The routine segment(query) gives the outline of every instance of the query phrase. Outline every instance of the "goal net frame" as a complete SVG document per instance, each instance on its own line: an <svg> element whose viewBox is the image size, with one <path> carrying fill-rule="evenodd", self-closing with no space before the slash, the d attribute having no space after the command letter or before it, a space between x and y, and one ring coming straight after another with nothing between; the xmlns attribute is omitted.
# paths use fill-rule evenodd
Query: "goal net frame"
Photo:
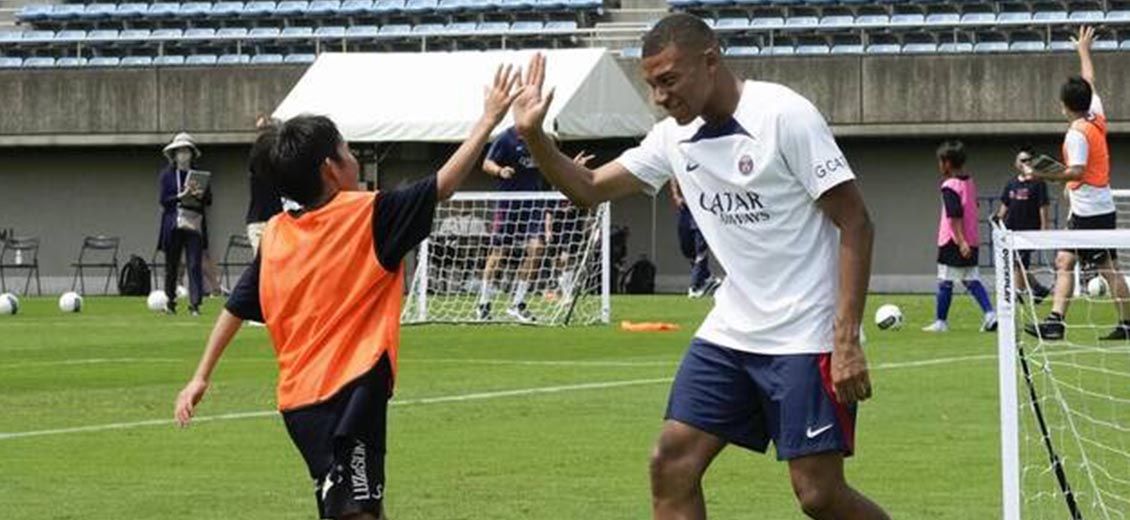
<svg viewBox="0 0 1130 520"><path fill-rule="evenodd" d="M412 270L401 323L408 325L437 323L479 324L502 323L510 324L514 322L480 321L439 316L431 310L430 301L434 295L430 293L434 242L436 234L444 223L439 214L442 206L466 203L478 203L493 205L503 201L538 201L547 204L559 204L568 202L568 198L558 191L523 191L495 192L468 191L456 193L451 199L437 204L437 213L432 232L416 249L416 267ZM563 305L570 306L560 320L532 323L537 325L566 326L574 323L574 306L582 299L599 297L599 307L595 321L590 317L581 317L589 323L609 324L611 317L611 205L607 201L594 207L581 210L593 212L594 225L583 231L584 241L578 261L583 270L588 265L599 265L599 290L597 294L586 294L582 289L570 298L563 298ZM481 238L489 239L494 231L488 221ZM546 244L544 255L549 255L550 245ZM494 209L486 209L488 213L493 214ZM580 286L582 282L574 281L575 285ZM590 233L599 233L596 238ZM507 271L501 268L500 274Z"/></svg>
<svg viewBox="0 0 1130 520"><path fill-rule="evenodd" d="M1066 475L1060 455L1062 448L1057 448L1043 417L1047 410L1042 410L1033 382L1032 373L1035 369L1029 366L1017 326L1017 319L1024 310L1017 309L1017 291L1013 282L1025 274L1017 271L1015 265L1016 253L1023 251L1055 251L1061 249L1101 249L1130 250L1130 229L1091 230L1013 231L994 226L993 235L995 278L998 320L998 360L1001 449L1002 518L1006 520L1022 520L1024 502L1022 470L1024 462L1021 458L1022 420L1033 420L1045 453L1042 462L1048 466L1045 477L1053 479L1048 485L1056 487L1060 497L1056 518L1082 518L1075 491L1093 482L1076 474L1074 481ZM1076 431L1071 414L1064 414L1068 428ZM1054 405L1064 401L1055 388ZM1119 264L1119 273L1128 272ZM1080 448L1081 457L1086 459L1086 453ZM1022 409L1029 414L1022 418Z"/></svg>

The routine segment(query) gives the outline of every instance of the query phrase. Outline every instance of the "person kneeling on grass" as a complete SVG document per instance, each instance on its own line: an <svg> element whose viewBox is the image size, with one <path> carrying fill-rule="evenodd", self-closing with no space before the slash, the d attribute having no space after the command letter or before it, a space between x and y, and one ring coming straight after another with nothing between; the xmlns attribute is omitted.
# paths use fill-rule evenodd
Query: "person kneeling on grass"
<svg viewBox="0 0 1130 520"><path fill-rule="evenodd" d="M255 173L269 176L282 195L303 205L302 211L278 214L267 223L255 262L241 278L215 325L196 373L176 399L175 420L186 427L207 389L213 369L244 320L264 321L273 342L279 366L278 402L287 430L308 466L321 519L383 519L385 434L387 407L395 378L403 289L402 257L430 233L436 201L449 198L471 173L490 134L509 109L518 77L500 66L485 96L484 112L468 138L439 171L404 188L382 193L358 191L359 166L332 120L318 116L300 116L260 133L252 152Z"/></svg>

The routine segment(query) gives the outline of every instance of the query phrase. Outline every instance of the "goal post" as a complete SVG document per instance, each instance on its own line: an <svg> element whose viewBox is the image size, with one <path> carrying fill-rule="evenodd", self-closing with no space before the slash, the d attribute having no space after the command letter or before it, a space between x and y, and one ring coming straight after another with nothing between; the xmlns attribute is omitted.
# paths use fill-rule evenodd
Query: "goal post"
<svg viewBox="0 0 1130 520"><path fill-rule="evenodd" d="M610 204L604 203L590 209L574 206L559 192L462 192L437 205L432 232L417 250L401 321L406 324L435 323L508 323L557 326L609 323L611 310Z"/></svg>
<svg viewBox="0 0 1130 520"><path fill-rule="evenodd" d="M1103 338L1129 316L1123 315L1126 296L1119 288L1127 273L1122 264L1130 255L1130 230L1010 231L994 227L993 235L998 315L998 366L1000 401L1002 516L1005 520L1055 519L1124 519L1130 517L1130 340ZM1039 304L1028 282L1036 276L1052 287L1056 274L1054 265L1020 267L1021 253L1047 252L1050 259L1059 251L1111 250L1120 257L1111 270L1089 265L1079 272L1083 291L1075 291L1062 324L1063 338L1038 327L1051 310L1051 298Z"/></svg>

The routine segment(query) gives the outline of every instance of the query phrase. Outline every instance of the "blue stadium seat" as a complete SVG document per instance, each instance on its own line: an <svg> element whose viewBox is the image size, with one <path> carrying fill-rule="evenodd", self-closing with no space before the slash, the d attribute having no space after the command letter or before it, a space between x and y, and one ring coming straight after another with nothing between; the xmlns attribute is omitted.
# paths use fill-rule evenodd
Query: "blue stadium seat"
<svg viewBox="0 0 1130 520"><path fill-rule="evenodd" d="M1050 51L1074 51L1075 47L1074 43L1068 40L1054 40L1049 42L1047 48Z"/></svg>
<svg viewBox="0 0 1130 520"><path fill-rule="evenodd" d="M914 42L904 44L901 51L904 54L929 54L937 52L937 44L928 42Z"/></svg>
<svg viewBox="0 0 1130 520"><path fill-rule="evenodd" d="M404 9L407 12L413 14L425 14L435 12L438 6L438 0L407 0Z"/></svg>
<svg viewBox="0 0 1130 520"><path fill-rule="evenodd" d="M863 45L856 43L842 43L837 45L832 45L832 54L863 54Z"/></svg>
<svg viewBox="0 0 1130 520"><path fill-rule="evenodd" d="M157 66L180 66L185 64L185 56L181 55L162 55L153 59L153 64Z"/></svg>
<svg viewBox="0 0 1130 520"><path fill-rule="evenodd" d="M279 64L283 63L283 56L280 54L257 54L251 58L250 63L253 64Z"/></svg>
<svg viewBox="0 0 1130 520"><path fill-rule="evenodd" d="M326 16L331 16L336 14L340 11L341 3L339 0L315 0L310 2L305 13L309 16L321 17Z"/></svg>
<svg viewBox="0 0 1130 520"><path fill-rule="evenodd" d="M884 14L879 14L871 13L869 14L862 14L856 17L855 24L858 26L875 26L884 27L890 24L890 17Z"/></svg>
<svg viewBox="0 0 1130 520"><path fill-rule="evenodd" d="M243 12L245 7L244 3L239 1L221 1L213 4L211 9L208 14L208 18L232 18L240 16Z"/></svg>
<svg viewBox="0 0 1130 520"><path fill-rule="evenodd" d="M346 36L350 38L376 37L379 33L379 28L374 25L357 25L348 27L346 31Z"/></svg>
<svg viewBox="0 0 1130 520"><path fill-rule="evenodd" d="M451 33L468 34L474 32L477 26L476 22L453 22L446 25L445 30L446 32Z"/></svg>
<svg viewBox="0 0 1130 520"><path fill-rule="evenodd" d="M22 31L0 31L0 43L8 43L17 42L22 40Z"/></svg>
<svg viewBox="0 0 1130 520"><path fill-rule="evenodd" d="M159 2L150 4L144 15L145 19L152 19L171 18L178 15L180 6L176 3L164 2Z"/></svg>
<svg viewBox="0 0 1130 520"><path fill-rule="evenodd" d="M52 5L38 4L30 4L22 7L17 13L17 20L28 22L32 22L43 21L48 19L53 9Z"/></svg>
<svg viewBox="0 0 1130 520"><path fill-rule="evenodd" d="M220 56L217 60L217 65L234 65L249 64L251 60L250 55L240 54L225 54Z"/></svg>
<svg viewBox="0 0 1130 520"><path fill-rule="evenodd" d="M733 0L698 0L702 8L706 9L713 8L728 7L734 4L736 2Z"/></svg>
<svg viewBox="0 0 1130 520"><path fill-rule="evenodd" d="M1009 46L1008 42L1000 41L982 41L974 44L973 49L974 53L985 53L1006 52L1009 50Z"/></svg>
<svg viewBox="0 0 1130 520"><path fill-rule="evenodd" d="M374 3L370 0L345 0L341 5L337 12L343 16L357 16L367 13L372 7Z"/></svg>
<svg viewBox="0 0 1130 520"><path fill-rule="evenodd" d="M281 30L280 35L281 38L296 39L307 39L314 35L314 31L312 27L300 26L293 26L291 27L287 27Z"/></svg>
<svg viewBox="0 0 1130 520"><path fill-rule="evenodd" d="M272 27L257 27L249 30L248 37L255 39L275 39L279 37L280 32L278 28Z"/></svg>
<svg viewBox="0 0 1130 520"><path fill-rule="evenodd" d="M417 34L436 34L445 32L445 25L440 23L423 23L413 26L412 33Z"/></svg>
<svg viewBox="0 0 1130 520"><path fill-rule="evenodd" d="M539 11L560 11L568 9L568 4L567 0L537 0L535 3L535 9Z"/></svg>
<svg viewBox="0 0 1130 520"><path fill-rule="evenodd" d="M145 67L152 66L154 60L149 56L127 56L120 59L120 65L124 67Z"/></svg>
<svg viewBox="0 0 1130 520"><path fill-rule="evenodd" d="M627 58L638 58L642 57L642 48L636 47L628 47L620 49L620 56Z"/></svg>
<svg viewBox="0 0 1130 520"><path fill-rule="evenodd" d="M1120 50L1130 50L1130 39L1129 39L1122 41L1120 44Z"/></svg>
<svg viewBox="0 0 1130 520"><path fill-rule="evenodd" d="M289 17L300 16L304 14L309 4L304 0L283 0L277 4L274 13L276 16Z"/></svg>
<svg viewBox="0 0 1130 520"><path fill-rule="evenodd" d="M535 4L534 0L498 0L498 8L503 11L510 12L521 12L532 11ZM416 0L408 0L409 4Z"/></svg>
<svg viewBox="0 0 1130 520"><path fill-rule="evenodd" d="M730 46L725 49L725 55L732 56L755 56L760 54L760 49L755 46Z"/></svg>
<svg viewBox="0 0 1130 520"><path fill-rule="evenodd" d="M19 68L22 66L23 60L22 58L14 57L0 57L0 68Z"/></svg>
<svg viewBox="0 0 1130 520"><path fill-rule="evenodd" d="M668 0L669 5L673 8L679 10L689 9L701 6L700 0Z"/></svg>
<svg viewBox="0 0 1130 520"><path fill-rule="evenodd" d="M206 17L211 13L213 6L210 2L186 2L181 4L177 15L182 18L202 18Z"/></svg>
<svg viewBox="0 0 1130 520"><path fill-rule="evenodd" d="M828 45L822 44L804 44L796 46L796 54L801 55L819 55L830 54L831 49Z"/></svg>
<svg viewBox="0 0 1130 520"><path fill-rule="evenodd" d="M111 18L116 11L117 5L110 3L96 3L87 5L79 18L85 21L92 21L103 20Z"/></svg>
<svg viewBox="0 0 1130 520"><path fill-rule="evenodd" d="M436 9L436 11L442 14L449 14L462 12L469 9L470 5L470 0L439 0Z"/></svg>
<svg viewBox="0 0 1130 520"><path fill-rule="evenodd" d="M897 26L921 26L925 24L925 16L920 13L895 13L890 18L890 25Z"/></svg>
<svg viewBox="0 0 1130 520"><path fill-rule="evenodd" d="M213 54L200 54L189 56L184 60L184 65L195 66L209 66L216 65L218 61L218 57Z"/></svg>
<svg viewBox="0 0 1130 520"><path fill-rule="evenodd" d="M776 45L764 47L761 51L761 55L796 55L796 48L791 45L785 44L776 44Z"/></svg>
<svg viewBox="0 0 1130 520"><path fill-rule="evenodd" d="M476 31L480 33L504 33L509 31L510 24L507 22L497 21L495 22L482 22L477 25Z"/></svg>
<svg viewBox="0 0 1130 520"><path fill-rule="evenodd" d="M550 21L545 24L545 31L575 32L579 26L576 20L571 20L567 21Z"/></svg>
<svg viewBox="0 0 1130 520"><path fill-rule="evenodd" d="M40 42L48 42L54 39L55 32L47 30L31 30L22 32L21 42L33 43Z"/></svg>
<svg viewBox="0 0 1130 520"><path fill-rule="evenodd" d="M997 17L994 13L988 12L970 12L962 15L961 18L961 23L970 25L981 24L995 24Z"/></svg>
<svg viewBox="0 0 1130 520"><path fill-rule="evenodd" d="M176 40L183 37L183 30L176 28L165 28L163 29L155 29L150 33L149 39L154 40Z"/></svg>
<svg viewBox="0 0 1130 520"><path fill-rule="evenodd" d="M234 40L243 39L248 36L248 29L243 27L225 27L217 30L215 36L219 39L225 39Z"/></svg>
<svg viewBox="0 0 1130 520"><path fill-rule="evenodd" d="M24 60L23 67L28 68L50 68L55 66L55 58L51 57L29 57Z"/></svg>
<svg viewBox="0 0 1130 520"><path fill-rule="evenodd" d="M116 19L128 20L129 19L137 19L143 17L147 11L148 5L144 3L134 2L128 3L121 3L117 5L113 17Z"/></svg>
<svg viewBox="0 0 1130 520"><path fill-rule="evenodd" d="M245 4L240 16L249 18L268 17L274 14L276 6L275 2L267 0L255 0Z"/></svg>
<svg viewBox="0 0 1130 520"><path fill-rule="evenodd" d="M404 11L405 7L404 0L376 0L373 4L371 12L375 14L381 14L398 13Z"/></svg>
<svg viewBox="0 0 1130 520"><path fill-rule="evenodd" d="M541 32L544 28L544 24L539 21L517 21L512 24L510 28L510 32Z"/></svg>
<svg viewBox="0 0 1130 520"><path fill-rule="evenodd" d="M719 30L743 30L749 28L750 22L747 18L741 17L728 17L719 19L715 22L714 27Z"/></svg>
<svg viewBox="0 0 1130 520"><path fill-rule="evenodd" d="M1032 19L1032 15L1030 12L1022 11L1007 11L997 14L997 24L1025 24L1030 23Z"/></svg>
<svg viewBox="0 0 1130 520"><path fill-rule="evenodd" d="M784 17L775 16L755 16L750 22L750 28L763 30L784 28L785 22Z"/></svg>
<svg viewBox="0 0 1130 520"><path fill-rule="evenodd" d="M55 67L64 67L68 68L81 67L86 65L88 61L86 57L61 57L56 60Z"/></svg>
<svg viewBox="0 0 1130 520"><path fill-rule="evenodd" d="M86 30L61 30L55 34L54 39L55 41L68 42L77 42L85 40L87 36Z"/></svg>
<svg viewBox="0 0 1130 520"><path fill-rule="evenodd" d="M1046 50L1046 46L1042 41L1028 40L1020 40L1014 41L1009 45L1009 50L1013 52L1042 52Z"/></svg>
<svg viewBox="0 0 1130 520"><path fill-rule="evenodd" d="M317 29L314 34L318 39L338 39L346 37L346 27L342 26L325 26Z"/></svg>
<svg viewBox="0 0 1130 520"><path fill-rule="evenodd" d="M148 29L125 29L120 32L118 39L120 41L136 41L145 40L151 37L151 31Z"/></svg>
<svg viewBox="0 0 1130 520"><path fill-rule="evenodd" d="M1104 12L1099 10L1080 10L1071 12L1068 19L1071 21L1077 22L1098 23L1104 21L1106 17Z"/></svg>
<svg viewBox="0 0 1130 520"><path fill-rule="evenodd" d="M91 57L87 63L87 66L94 67L118 67L121 63L121 59L117 57L103 56L105 57Z"/></svg>
<svg viewBox="0 0 1130 520"><path fill-rule="evenodd" d="M878 44L874 44L867 46L866 51L869 54L900 54L902 49L900 45L896 43L880 43Z"/></svg>
<svg viewBox="0 0 1130 520"><path fill-rule="evenodd" d="M308 53L299 53L297 54L289 54L284 59L284 63L291 64L308 64L316 62L316 55Z"/></svg>
<svg viewBox="0 0 1130 520"><path fill-rule="evenodd" d="M118 40L119 36L119 31L115 29L100 29L90 31L87 35L87 41L98 42L109 42Z"/></svg>
<svg viewBox="0 0 1130 520"><path fill-rule="evenodd" d="M1118 42L1114 40L1108 39L1098 39L1093 42L1092 48L1097 51L1113 51L1118 50L1119 46Z"/></svg>
<svg viewBox="0 0 1130 520"><path fill-rule="evenodd" d="M819 26L819 19L815 16L797 16L793 15L785 19L785 28L795 29L810 28Z"/></svg>
<svg viewBox="0 0 1130 520"><path fill-rule="evenodd" d="M381 36L398 36L410 34L412 29L410 25L406 24L387 24L380 27L379 34Z"/></svg>
<svg viewBox="0 0 1130 520"><path fill-rule="evenodd" d="M1112 10L1108 11L1105 18L1107 22L1114 22L1119 23L1130 22L1130 10Z"/></svg>
<svg viewBox="0 0 1130 520"><path fill-rule="evenodd" d="M849 27L855 24L855 19L853 16L844 14L837 14L835 15L829 15L823 16L820 20L820 26L825 27Z"/></svg>
<svg viewBox="0 0 1130 520"><path fill-rule="evenodd" d="M602 0L565 0L567 7L572 9L589 11L602 9L603 5Z"/></svg>
<svg viewBox="0 0 1130 520"><path fill-rule="evenodd" d="M81 4L56 4L47 16L48 20L53 21L66 21L79 19L85 11L85 7Z"/></svg>
<svg viewBox="0 0 1130 520"><path fill-rule="evenodd" d="M1033 21L1042 22L1062 22L1068 20L1068 12L1061 10L1049 10L1047 11L1038 11L1033 14Z"/></svg>
<svg viewBox="0 0 1130 520"><path fill-rule="evenodd" d="M216 35L216 30L211 28L192 28L184 30L183 36L185 39L196 40L215 39Z"/></svg>
<svg viewBox="0 0 1130 520"><path fill-rule="evenodd" d="M936 12L934 13L930 13L926 16L924 21L926 25L939 25L944 26L955 25L960 23L961 16L955 12Z"/></svg>

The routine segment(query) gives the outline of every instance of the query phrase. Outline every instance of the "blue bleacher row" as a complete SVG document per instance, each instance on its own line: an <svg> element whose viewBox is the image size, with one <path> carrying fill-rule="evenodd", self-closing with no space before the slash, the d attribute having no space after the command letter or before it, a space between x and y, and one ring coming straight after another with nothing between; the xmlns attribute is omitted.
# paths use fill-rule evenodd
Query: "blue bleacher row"
<svg viewBox="0 0 1130 520"><path fill-rule="evenodd" d="M980 12L897 13L888 15L884 13L870 13L855 15L844 13L823 15L761 16L747 17L734 15L704 19L719 32L751 30L825 30L921 28L961 28L976 29L993 27L1010 28L1033 26L1052 26L1064 24L1130 24L1130 10L1085 10L1070 12L1062 10L1030 12L1026 11Z"/></svg>
<svg viewBox="0 0 1130 520"><path fill-rule="evenodd" d="M316 60L316 55L307 53L285 55L279 54L259 54L252 56L244 54L227 54L223 55L201 54L188 56L176 55L112 57L95 57L91 58L79 57L31 57L27 58L11 57L0 57L0 69L31 68L119 67L181 66L254 65L293 64L309 64Z"/></svg>
<svg viewBox="0 0 1130 520"><path fill-rule="evenodd" d="M152 21L247 18L246 19L315 17L352 17L397 15L468 14L491 12L531 12L594 11L602 8L601 0L335 0L285 0L280 2L268 1L240 2L236 1L171 3L167 2L149 3L113 3L36 5L25 6L16 15L18 21L31 23L42 22L80 22L148 20Z"/></svg>
<svg viewBox="0 0 1130 520"><path fill-rule="evenodd" d="M761 47L752 45L736 45L725 48L724 54L729 56L837 55L860 54L939 54L1025 52L1063 52L1074 51L1074 45L1068 41L1055 41L1048 43L1035 40L1018 40L1016 41L983 41L979 42L959 41L942 42L876 43L866 45L859 43L850 43L830 45L820 43L782 44ZM1098 51L1130 51L1130 40L1119 42L1109 40L1097 42L1094 48ZM639 57L641 49L637 48L623 49L620 54L631 57Z"/></svg>
<svg viewBox="0 0 1130 520"><path fill-rule="evenodd" d="M126 29L74 30L48 31L42 30L0 32L0 45L5 46L115 42L173 42L198 43L254 42L302 43L311 40L343 40L397 38L417 36L510 35L516 36L527 35L546 36L569 35L579 30L577 21L519 21L511 23L503 21L406 24L306 27L259 27L255 28L231 27L217 29L207 28Z"/></svg>

